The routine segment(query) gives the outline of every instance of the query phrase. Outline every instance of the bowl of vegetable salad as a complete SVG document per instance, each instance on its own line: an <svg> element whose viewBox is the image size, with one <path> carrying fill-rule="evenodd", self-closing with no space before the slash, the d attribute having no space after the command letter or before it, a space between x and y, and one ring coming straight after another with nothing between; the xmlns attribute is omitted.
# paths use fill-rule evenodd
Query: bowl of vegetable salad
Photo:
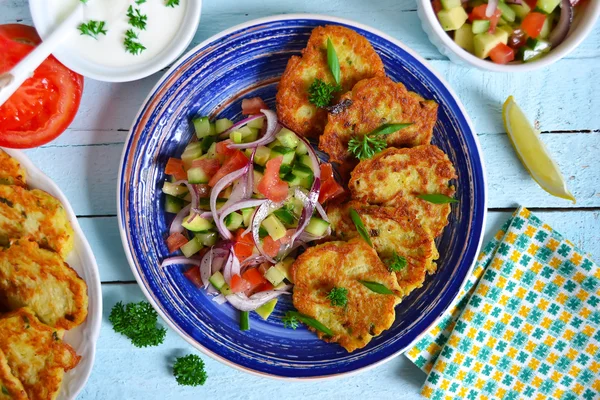
<svg viewBox="0 0 600 400"><path fill-rule="evenodd" d="M589 0L419 0L418 5L418 13L421 19L423 28L439 51L455 63L472 65L481 69L502 72L528 71L548 66L569 54L588 36L600 14L600 2Z"/></svg>

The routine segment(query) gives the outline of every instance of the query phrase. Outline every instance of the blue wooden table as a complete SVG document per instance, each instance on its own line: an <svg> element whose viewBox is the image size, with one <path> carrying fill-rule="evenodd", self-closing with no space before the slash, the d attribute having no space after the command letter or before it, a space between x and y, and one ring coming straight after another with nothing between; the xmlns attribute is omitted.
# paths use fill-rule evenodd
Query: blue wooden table
<svg viewBox="0 0 600 400"><path fill-rule="evenodd" d="M201 22L193 44L198 43L226 28L256 18L285 13L319 13L350 19L378 28L403 42L429 61L447 80L461 98L473 121L483 148L488 175L489 207L486 241L520 203L526 206L598 260L600 255L600 77L600 25L595 28L588 39L569 57L544 70L516 75L488 73L452 64L432 46L421 29L414 0L303 0L205 0ZM122 84L109 84L86 79L84 95L78 115L67 132L50 144L27 152L31 159L57 183L69 198L96 255L103 284L104 317L94 370L86 388L79 399L261 399L266 397L316 399L368 398L387 399L416 399L426 376L402 355L375 369L356 376L318 383L286 383L245 374L205 357L209 379L204 387L193 389L178 386L172 376L170 367L175 357L195 351L175 333L170 331L164 344L156 348L136 349L126 339L113 332L107 318L111 308L118 301L138 301L144 298L133 278L123 252L116 221L116 177L123 143L134 116L150 89L160 77L160 73L140 81ZM501 105L511 93L531 118L535 118L540 124L545 142L567 178L569 187L578 200L576 205L549 195L533 182L516 157L502 126ZM0 0L0 24L18 22L32 24L26 0Z"/></svg>

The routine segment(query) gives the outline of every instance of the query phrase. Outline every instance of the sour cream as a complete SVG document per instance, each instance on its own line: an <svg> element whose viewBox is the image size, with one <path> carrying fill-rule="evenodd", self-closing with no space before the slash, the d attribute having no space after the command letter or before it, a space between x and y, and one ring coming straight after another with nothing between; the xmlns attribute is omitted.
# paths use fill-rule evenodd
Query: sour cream
<svg viewBox="0 0 600 400"><path fill-rule="evenodd" d="M187 0L180 0L178 5L174 7L166 6L166 0L148 0L144 3L137 5L134 0L89 0L84 6L84 24L91 20L105 22L106 35L100 34L95 40L92 36L81 35L78 29L63 44L72 51L91 62L111 67L123 67L143 63L153 58L170 45L177 34L184 19ZM80 0L48 0L50 5L51 20L57 23L66 17L77 5ZM124 45L125 33L128 29L132 29L138 34L138 41L147 49L136 55L127 52ZM127 11L129 6L139 9L142 14L147 16L146 30L141 30L131 26L128 22Z"/></svg>

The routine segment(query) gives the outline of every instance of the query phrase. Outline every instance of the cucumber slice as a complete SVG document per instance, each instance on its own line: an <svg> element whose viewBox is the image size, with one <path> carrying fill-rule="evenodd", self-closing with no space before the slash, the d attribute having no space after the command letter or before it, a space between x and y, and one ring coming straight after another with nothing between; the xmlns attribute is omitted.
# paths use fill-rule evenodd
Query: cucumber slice
<svg viewBox="0 0 600 400"><path fill-rule="evenodd" d="M200 206L205 209L210 207L210 199L208 198L199 198L198 201ZM224 205L227 200L223 198L217 198L216 203L217 209L219 209Z"/></svg>
<svg viewBox="0 0 600 400"><path fill-rule="evenodd" d="M453 8L462 6L461 0L441 0L441 4L444 9L448 10Z"/></svg>
<svg viewBox="0 0 600 400"><path fill-rule="evenodd" d="M313 235L317 236L321 236L325 234L327 230L330 225L331 224L322 219L316 217L312 217L305 229L305 231Z"/></svg>
<svg viewBox="0 0 600 400"><path fill-rule="evenodd" d="M289 257L277 263L274 267L279 270L284 277L290 282L293 283L293 281L291 271L291 267L295 261L295 259L290 257Z"/></svg>
<svg viewBox="0 0 600 400"><path fill-rule="evenodd" d="M215 135L215 128L214 124L210 123L209 117L199 117L192 120L195 129L196 135L199 139L209 136Z"/></svg>
<svg viewBox="0 0 600 400"><path fill-rule="evenodd" d="M516 14L514 10L510 7L503 1L498 2L498 8L501 12L502 19L509 22L514 22L516 18Z"/></svg>
<svg viewBox="0 0 600 400"><path fill-rule="evenodd" d="M232 131L229 136L233 143L239 144L242 143L243 137L243 136L242 132L238 131Z"/></svg>
<svg viewBox="0 0 600 400"><path fill-rule="evenodd" d="M263 177L263 173L258 171L255 169L254 168L253 175L254 175L253 178L254 178L253 183L253 192L257 194L259 194L258 187L259 182L261 181Z"/></svg>
<svg viewBox="0 0 600 400"><path fill-rule="evenodd" d="M266 229L269 235L275 241L276 241L282 238L286 235L286 229L282 222L278 219L275 215L271 214L262 222L262 226Z"/></svg>
<svg viewBox="0 0 600 400"><path fill-rule="evenodd" d="M232 212L225 217L224 222L227 229L231 231L234 231L238 229L242 226L243 222L243 216L237 212Z"/></svg>
<svg viewBox="0 0 600 400"><path fill-rule="evenodd" d="M208 136L204 138L203 137L201 144L201 148L204 153L207 153L211 148L214 144L216 146L215 142L216 144L217 137L215 136ZM214 158L214 155L215 151L212 152L212 156L207 155L208 158Z"/></svg>
<svg viewBox="0 0 600 400"><path fill-rule="evenodd" d="M226 283L224 277L221 272L217 271L209 278L209 282L218 290L220 290Z"/></svg>
<svg viewBox="0 0 600 400"><path fill-rule="evenodd" d="M292 167L289 165L282 164L280 167L279 174L280 178L282 178L283 179L286 175L292 171Z"/></svg>
<svg viewBox="0 0 600 400"><path fill-rule="evenodd" d="M257 314L258 314L264 319L262 320L267 320L274 310L277 303L278 299L275 298L259 307L255 310Z"/></svg>
<svg viewBox="0 0 600 400"><path fill-rule="evenodd" d="M211 146L207 149L206 156L207 158L211 159L215 159L216 157L216 141L214 141L209 145Z"/></svg>
<svg viewBox="0 0 600 400"><path fill-rule="evenodd" d="M197 216L190 221L191 215L183 219L182 225L184 228L192 232L203 232L214 228L213 223L210 221L197 215Z"/></svg>
<svg viewBox="0 0 600 400"><path fill-rule="evenodd" d="M195 167L193 168L188 169L187 174L189 183L194 184L205 184L209 182L210 178L201 167Z"/></svg>
<svg viewBox="0 0 600 400"><path fill-rule="evenodd" d="M295 149L298 145L300 141L294 132L286 128L282 128L278 134L277 132L276 138L280 142L282 146Z"/></svg>
<svg viewBox="0 0 600 400"><path fill-rule="evenodd" d="M437 13L440 23L442 27L445 31L453 31L458 29L467 21L468 17L467 13L462 6L458 6L460 7L455 7L448 10L444 9Z"/></svg>
<svg viewBox="0 0 600 400"><path fill-rule="evenodd" d="M201 157L203 153L202 146L201 142L193 142L188 145L185 149L181 157L182 160L186 169L190 168L192 161Z"/></svg>
<svg viewBox="0 0 600 400"><path fill-rule="evenodd" d="M561 0L537 0L536 7L536 8L541 10L542 11L547 14L551 14L561 2Z"/></svg>
<svg viewBox="0 0 600 400"><path fill-rule="evenodd" d="M173 196L177 197L181 197L189 193L189 192L186 186L180 185L176 185L170 182L165 182L162 189L163 193Z"/></svg>
<svg viewBox="0 0 600 400"><path fill-rule="evenodd" d="M472 24L472 30L473 34L477 34L489 31L490 27L490 21L488 20L474 20Z"/></svg>
<svg viewBox="0 0 600 400"><path fill-rule="evenodd" d="M262 239L270 234L268 232L262 225L259 228L259 238Z"/></svg>
<svg viewBox="0 0 600 400"><path fill-rule="evenodd" d="M295 150L292 148L281 146L276 146L272 148L271 147L271 152L270 159L273 159L279 156L283 156L283 159L282 164L285 165L291 165L294 160L295 156Z"/></svg>
<svg viewBox="0 0 600 400"><path fill-rule="evenodd" d="M200 232L195 234L195 237L205 246L211 246L215 245L219 238L217 232L205 231L207 232Z"/></svg>
<svg viewBox="0 0 600 400"><path fill-rule="evenodd" d="M245 208L241 210L243 219L243 224L245 227L249 227L251 223L252 217L256 208L252 207L250 208Z"/></svg>
<svg viewBox="0 0 600 400"><path fill-rule="evenodd" d="M254 170L262 174L264 174L265 167L262 166L257 164L254 164Z"/></svg>
<svg viewBox="0 0 600 400"><path fill-rule="evenodd" d="M284 208L280 208L280 209L274 211L273 214L274 215L285 225L289 226L293 226L296 221L295 215L291 213L291 212Z"/></svg>
<svg viewBox="0 0 600 400"><path fill-rule="evenodd" d="M264 276L273 286L276 286L280 284L285 278L285 277L281 271L273 266L268 269Z"/></svg>
<svg viewBox="0 0 600 400"><path fill-rule="evenodd" d="M298 158L298 162L306 166L312 170L312 164L310 156L307 154L305 155L303 155Z"/></svg>
<svg viewBox="0 0 600 400"><path fill-rule="evenodd" d="M194 237L180 248L185 257L189 258L191 257L198 252L204 247L196 237Z"/></svg>
<svg viewBox="0 0 600 400"><path fill-rule="evenodd" d="M308 153L308 149L304 141L300 140L297 146L296 147L296 154L299 155L303 155Z"/></svg>
<svg viewBox="0 0 600 400"><path fill-rule="evenodd" d="M221 118L223 119L217 119L215 122L215 133L218 134L222 133L226 131L233 126L233 122L230 120L226 118Z"/></svg>
<svg viewBox="0 0 600 400"><path fill-rule="evenodd" d="M263 127L265 118L263 117L261 117L247 123L246 126L250 128L258 129L262 129Z"/></svg>
<svg viewBox="0 0 600 400"><path fill-rule="evenodd" d="M546 39L549 35L552 29L552 18L548 15L545 20L539 35L538 38L542 39Z"/></svg>
<svg viewBox="0 0 600 400"><path fill-rule="evenodd" d="M258 146L256 149L254 160L255 163L262 166L265 166L267 161L270 159L271 149L265 146Z"/></svg>
<svg viewBox="0 0 600 400"><path fill-rule="evenodd" d="M509 6L515 13L516 17L522 20L530 11L531 13L531 9L526 2L523 1L521 5L513 4L509 5Z"/></svg>
<svg viewBox="0 0 600 400"><path fill-rule="evenodd" d="M168 213L172 213L176 214L177 213L183 208L184 201L181 199L170 195L166 195L165 202L165 211Z"/></svg>

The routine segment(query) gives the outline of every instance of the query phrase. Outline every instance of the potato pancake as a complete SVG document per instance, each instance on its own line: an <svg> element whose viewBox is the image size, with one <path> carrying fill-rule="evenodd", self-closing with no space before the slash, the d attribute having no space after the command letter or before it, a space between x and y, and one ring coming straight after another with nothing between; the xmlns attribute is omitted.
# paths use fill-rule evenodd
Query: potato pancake
<svg viewBox="0 0 600 400"><path fill-rule="evenodd" d="M361 161L352 172L349 187L353 198L359 201L374 204L403 207L407 203L414 212L424 228L435 237L439 236L448 222L448 217L450 210L450 204L434 204L416 197L420 194L443 194L452 198L455 192L454 186L449 185L449 181L456 178L455 169L445 153L434 145L425 145L412 148L389 148L370 159Z"/></svg>
<svg viewBox="0 0 600 400"><path fill-rule="evenodd" d="M79 363L80 358L71 347L62 341L58 332L54 329L40 322L30 309L23 308L0 317L0 349L4 354L10 368L22 384L29 399L42 400L56 399L61 386L64 373L73 368Z"/></svg>
<svg viewBox="0 0 600 400"><path fill-rule="evenodd" d="M362 239L354 239L347 242L338 241L326 243L309 248L297 258L292 267L292 274L294 283L293 302L298 311L319 321L335 334L330 337L317 330L318 337L328 342L336 342L350 352L365 346L375 337L391 327L395 319L395 305L399 303L400 296L375 293L358 281L361 280L379 283L399 294L401 291L396 278L380 260L375 250ZM327 296L333 287L347 289L347 306L333 306Z"/></svg>
<svg viewBox="0 0 600 400"><path fill-rule="evenodd" d="M346 204L328 207L327 213L331 223L334 234L339 238L344 240L359 237L358 232L349 214L350 207L355 209L361 218L370 236L374 247L384 264L389 266L393 259L395 254L406 259L407 263L403 269L396 272L397 279L403 295L406 296L416 289L422 286L428 271L435 271L434 256L438 256L432 236L425 231L412 211L407 207L391 207L362 205L355 201Z"/></svg>
<svg viewBox="0 0 600 400"><path fill-rule="evenodd" d="M23 238L12 243L9 248L0 251L0 306L12 310L23 307L29 307L43 323L58 329L71 329L83 323L86 319L88 306L87 285L74 270L69 267L57 253L39 247L37 243Z"/></svg>
<svg viewBox="0 0 600 400"><path fill-rule="evenodd" d="M4 352L0 349L0 400L28 400L28 397L22 384L18 378L14 376L9 365Z"/></svg>
<svg viewBox="0 0 600 400"><path fill-rule="evenodd" d="M360 81L353 87L352 91L343 95L341 101L347 100L352 104L343 111L337 114L329 114L324 133L320 138L319 148L329 154L331 161L341 164L348 162L356 163L356 158L348 152L348 142L353 136L361 137L386 124L399 123L411 123L412 125L393 133L385 135L388 146L401 147L412 147L430 143L437 116L438 104L434 101L424 99L415 93L408 91L402 83L395 83L389 77L382 76Z"/></svg>
<svg viewBox="0 0 600 400"><path fill-rule="evenodd" d="M21 167L19 162L10 156L4 151L0 149L0 184L26 186L26 171Z"/></svg>
<svg viewBox="0 0 600 400"><path fill-rule="evenodd" d="M335 95L331 104L335 104L340 95L350 90L360 80L385 74L383 63L367 39L350 29L340 26L329 25L322 27L315 27L301 56L292 56L289 60L285 71L280 81L276 98L277 108L277 113L281 122L296 133L309 137L317 137L323 133L327 119L327 111L312 104L309 100L309 88L316 78L331 84L335 84L335 80L331 74L327 59L327 38L331 39L339 61L341 73L341 90Z"/></svg>
<svg viewBox="0 0 600 400"><path fill-rule="evenodd" d="M31 237L43 247L56 251L65 259L73 247L73 230L63 207L59 201L47 193L38 189L30 190L16 186L0 185L0 243L7 244L10 239L16 239L24 237Z"/></svg>

